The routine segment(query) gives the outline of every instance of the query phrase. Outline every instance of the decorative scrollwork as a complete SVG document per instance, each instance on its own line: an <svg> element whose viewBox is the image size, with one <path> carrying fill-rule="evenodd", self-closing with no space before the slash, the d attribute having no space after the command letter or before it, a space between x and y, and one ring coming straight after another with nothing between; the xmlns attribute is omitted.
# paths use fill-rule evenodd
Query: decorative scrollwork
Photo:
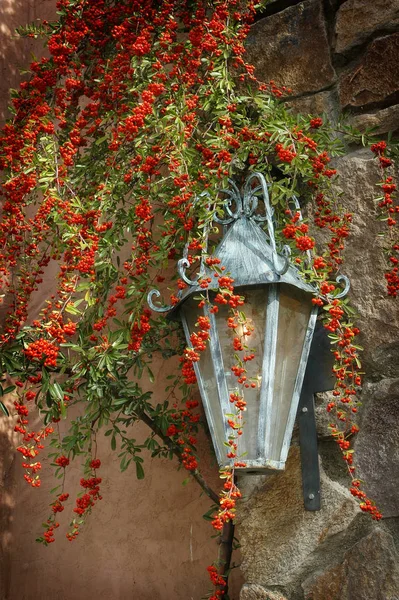
<svg viewBox="0 0 399 600"><path fill-rule="evenodd" d="M300 204L296 195L294 193L291 198L295 208L295 211L299 213L299 220L301 221L303 220L301 211Z"/></svg>
<svg viewBox="0 0 399 600"><path fill-rule="evenodd" d="M247 180L244 187L244 211L246 215L256 221L267 223L269 241L272 251L273 267L277 275L283 275L288 269L290 264L288 258L290 251L288 246L284 246L283 251L283 255L279 255L276 247L274 226L273 217L273 210L270 201L267 182L263 174L259 172L255 172L250 175ZM262 191L261 197L265 207L265 214L263 215L254 213L258 207L259 197L257 194ZM259 185L252 188L253 181L258 179ZM282 259L283 261L282 267L280 265Z"/></svg>
<svg viewBox="0 0 399 600"><path fill-rule="evenodd" d="M161 293L157 289L153 289L148 293L147 298L147 302L149 306L153 311L161 313L168 312L173 308L173 305L165 306L158 306L153 303L152 299L155 295L156 299L161 297Z"/></svg>
<svg viewBox="0 0 399 600"><path fill-rule="evenodd" d="M223 207L228 216L225 218L221 218L215 215L214 220L218 223L223 225L227 225L231 223L241 217L243 212L243 203L240 192L234 181L229 179L229 183L232 189L222 189L219 193L225 194L229 197L224 202ZM234 202L236 210L232 212L231 207Z"/></svg>
<svg viewBox="0 0 399 600"><path fill-rule="evenodd" d="M288 250L288 246L284 246L282 255L278 254L276 246L273 217L273 210L269 196L268 185L263 174L259 172L253 172L247 179L245 183L242 197L238 188L234 182L229 180L232 189L226 190L221 190L221 193L226 194L229 198L225 201L224 208L227 218L222 218L215 216L214 220L223 225L229 225L234 221L244 216L258 222L266 222L267 226L269 241L271 246L273 259L273 267L277 275L282 275L289 269ZM264 203L264 214L257 213L260 201ZM233 202L235 206L235 210L231 210ZM254 186L254 182L259 184ZM183 279L188 283L187 279Z"/></svg>
<svg viewBox="0 0 399 600"><path fill-rule="evenodd" d="M245 182L242 194L234 181L229 180L230 188L221 190L218 194L224 194L226 198L223 203L224 216L214 215L213 220L222 225L226 226L243 217L266 223L268 238L272 254L272 263L275 274L279 276L286 274L290 264L289 259L291 252L288 245L284 246L281 253L277 252L275 236L274 219L274 213L269 196L269 186L263 174L259 172L251 173ZM182 257L177 264L177 268L179 275L184 282L191 287L198 285L199 280L204 276L205 270L204 259L208 248L204 248L198 275L192 278L186 273L192 266L189 259L189 245L186 244ZM159 290L153 289L148 293L147 300L151 309L157 312L169 312L174 306L161 306L154 304L153 298L161 298ZM196 201L206 195L209 199L209 210L211 210L211 199L208 191L204 191L197 197ZM299 204L297 199L294 195L292 199L297 211L299 209ZM206 242L210 226L208 222L204 231ZM349 288L349 281L345 289L339 297L345 294ZM263 202L264 210L263 214L258 210ZM343 279L342 275L337 280ZM180 291L179 298L182 295Z"/></svg>
<svg viewBox="0 0 399 600"><path fill-rule="evenodd" d="M255 172L250 175L247 180L244 187L244 196L243 200L244 208L244 212L247 217L250 217L254 220L260 222L265 222L273 218L273 210L270 203L268 189L268 185L264 176L260 172ZM260 198L263 202L265 207L265 214L256 214ZM257 180L260 182L258 186L252 188L253 180ZM274 235L274 225L273 227L273 237ZM258 195L260 191L262 194Z"/></svg>
<svg viewBox="0 0 399 600"><path fill-rule="evenodd" d="M336 277L336 281L339 282L343 281L345 283L345 287L344 288L339 294L334 297L338 299L339 299L347 295L348 292L350 288L350 281L348 277L344 275L339 275Z"/></svg>
<svg viewBox="0 0 399 600"><path fill-rule="evenodd" d="M185 275L185 270L191 266L189 260L185 257L181 259L180 259L177 264L177 269L180 276L183 280L186 283L191 286L193 286L197 284L200 277L200 275L196 275L198 276L194 279L191 279Z"/></svg>
<svg viewBox="0 0 399 600"><path fill-rule="evenodd" d="M284 245L281 255L278 255L277 252L273 254L273 265L275 272L279 275L285 274L288 269L290 264L289 261L289 257L291 254L291 250L288 245ZM283 259L283 264L281 267L277 264L279 259Z"/></svg>

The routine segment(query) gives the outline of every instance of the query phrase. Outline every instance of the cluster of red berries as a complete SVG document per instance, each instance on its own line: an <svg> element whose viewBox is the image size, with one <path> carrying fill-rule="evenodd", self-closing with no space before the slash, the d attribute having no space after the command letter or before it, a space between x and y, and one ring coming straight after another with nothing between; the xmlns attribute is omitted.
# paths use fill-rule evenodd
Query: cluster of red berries
<svg viewBox="0 0 399 600"><path fill-rule="evenodd" d="M219 575L218 570L214 565L206 567L212 584L216 589L215 593L210 596L209 600L219 600L225 593L224 589L226 586L226 581L223 576Z"/></svg>
<svg viewBox="0 0 399 600"><path fill-rule="evenodd" d="M290 148L286 148L280 143L279 143L275 145L275 150L280 161L286 163L291 163L297 155L297 153L293 150L292 145Z"/></svg>
<svg viewBox="0 0 399 600"><path fill-rule="evenodd" d="M316 129L320 128L323 124L323 120L321 118L317 117L310 120L310 126L312 129Z"/></svg>
<svg viewBox="0 0 399 600"><path fill-rule="evenodd" d="M129 344L128 349L134 352L138 352L142 344L144 338L146 334L150 331L151 327L150 320L151 313L149 309L144 309L138 321L133 324L131 331L131 340Z"/></svg>
<svg viewBox="0 0 399 600"><path fill-rule="evenodd" d="M57 365L57 361L59 349L55 344L44 339L40 339L33 342L28 345L24 352L28 359L32 361L36 360L40 361L44 360L44 366L53 367L55 368Z"/></svg>
<svg viewBox="0 0 399 600"><path fill-rule="evenodd" d="M385 169L392 165L392 161L386 157L387 147L386 142L382 141L371 146L371 150L377 156L383 178L381 185L384 194L383 198L379 200L378 205L381 210L381 216L386 222L389 228L390 239L390 243L387 249L388 261L388 267L385 276L387 284L387 292L389 296L396 297L399 292L399 249L398 234L393 232L398 224L399 205L397 202L397 187L393 180L392 176L385 176Z"/></svg>
<svg viewBox="0 0 399 600"><path fill-rule="evenodd" d="M209 331L211 326L209 318L200 316L197 322L197 326L199 327L199 333L193 332L190 337L192 348L186 348L182 362L182 371L186 383L194 383L196 380L192 364L200 360L200 352L204 352L206 349L206 343L209 339L210 335Z"/></svg>
<svg viewBox="0 0 399 600"><path fill-rule="evenodd" d="M199 406L198 401L192 400L188 400L185 404L185 408L176 412L170 416L173 422L168 428L166 434L174 439L175 443L182 448L180 454L182 465L189 471L195 471L198 466L198 462L194 453L197 440L192 434L197 431L197 427L200 417L199 413L192 412Z"/></svg>
<svg viewBox="0 0 399 600"><path fill-rule="evenodd" d="M70 462L69 458L63 455L57 457L54 462L56 465L62 468L66 468L69 464Z"/></svg>
<svg viewBox="0 0 399 600"><path fill-rule="evenodd" d="M212 527L218 531L223 530L223 524L235 519L235 514L236 500L242 497L242 494L234 482L234 469L229 468L221 469L220 476L224 481L223 488L220 495L218 512L214 516L212 522ZM241 465L240 461L233 464L237 466Z"/></svg>
<svg viewBox="0 0 399 600"><path fill-rule="evenodd" d="M380 166L384 169L387 168L392 165L392 161L388 158L385 156L387 148L387 145L385 141L380 141L370 146L370 149L378 158Z"/></svg>
<svg viewBox="0 0 399 600"><path fill-rule="evenodd" d="M296 212L290 219L283 229L282 233L286 239L294 239L296 248L302 252L306 252L314 248L315 244L314 239L306 235L309 229L308 225L304 223L297 224L300 218L300 213ZM291 215L291 211L287 209L286 214Z"/></svg>
<svg viewBox="0 0 399 600"><path fill-rule="evenodd" d="M14 401L14 406L18 416L16 423L13 430L22 436L22 444L16 448L28 462L23 462L21 466L25 469L24 478L32 487L38 487L42 484L38 473L42 467L41 463L36 458L41 450L44 448L43 441L54 432L53 427L47 425L38 431L28 431L27 426L29 422L28 418L29 414L29 410L24 402L24 398L29 401L33 399L36 395L31 389L28 390L24 389L24 385L21 381L17 380L15 385L21 390L19 399ZM28 383L38 383L41 379L41 373L37 376L29 376Z"/></svg>
<svg viewBox="0 0 399 600"><path fill-rule="evenodd" d="M83 522L85 517L92 509L95 505L97 501L102 499L100 492L100 486L102 479L96 476L95 472L101 465L101 461L98 459L93 459L89 464L89 469L93 472L91 477L81 479L80 484L82 488L88 491L76 499L76 505L73 510L80 518L79 523L74 520L71 522L72 529L65 535L69 541L74 541L79 534L79 527Z"/></svg>
<svg viewBox="0 0 399 600"><path fill-rule="evenodd" d="M345 313L341 299L330 299L327 295L334 291L335 286L324 281L320 289L328 302L324 327L329 331L336 346L334 353L335 363L333 369L336 379L336 385L333 392L334 400L328 403L326 409L328 413L334 413L338 423L342 424L342 428L333 423L329 425L331 433L341 450L343 458L347 465L350 475L354 478L355 468L353 464L353 456L352 439L353 435L358 433L359 427L352 422L353 414L357 414L357 389L362 383L359 371L361 367L357 348L354 340L360 333L359 329L345 322ZM360 490L360 482L356 480L356 486L351 491L355 496L365 501L360 504L361 509L369 512L374 519L379 520L381 515L378 509L372 501L368 499L366 493ZM352 492L356 488L356 493Z"/></svg>

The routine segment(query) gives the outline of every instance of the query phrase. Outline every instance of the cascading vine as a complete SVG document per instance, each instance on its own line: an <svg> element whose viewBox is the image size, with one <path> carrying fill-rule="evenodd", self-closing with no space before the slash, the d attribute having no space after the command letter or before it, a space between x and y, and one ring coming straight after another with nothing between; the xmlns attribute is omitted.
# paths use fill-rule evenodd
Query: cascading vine
<svg viewBox="0 0 399 600"><path fill-rule="evenodd" d="M225 484L220 500L201 477L195 452L198 416L193 364L206 346L210 322L201 321L191 347L186 349L180 326L150 312L145 299L151 284L165 282L165 267L171 274L182 256L193 270L205 259L220 283L210 311L227 302L232 310L225 327L233 330L246 319L238 308L245 301L234 293L234 283L213 258L207 231L222 209L221 193L231 178L239 186L253 170L266 175L281 243L291 246L292 259L309 282L317 282L321 294L313 300L324 309L325 325L334 344L336 384L333 402L328 403L332 433L341 449L352 478L351 493L360 499L360 507L379 520L380 513L362 490L353 465L353 435L359 428L352 423L361 384L358 337L348 300L342 300L333 280L341 268L345 240L349 235L352 215L341 210L332 186L337 172L329 166L331 157L343 150L322 119L293 116L281 100L290 90L256 80L253 67L245 62L244 42L259 5L250 0L58 0L59 21L20 29L22 35L43 37L51 56L30 64L30 74L12 101L12 117L3 130L0 141L3 212L0 227L0 274L7 314L1 338L1 369L15 380L15 407L25 479L34 487L40 485L40 454L46 437L51 437L53 465L61 480L41 542L53 543L58 513L63 511L68 498L65 473L72 458L84 462L83 492L76 501L68 539L75 539L85 519L101 496L95 436L101 428L110 439L111 450L119 452L122 470L134 462L138 478L144 477L142 450L154 456L176 456L220 507L214 510L214 526L219 529L234 516L234 501L239 495L231 472L224 470ZM152 396L151 358L158 353L166 359L180 355L181 369L171 381L163 398ZM40 296L44 273L50 267L58 272L52 295L43 299L41 312L31 319L29 301ZM245 388L245 368L251 354L251 342L234 335L235 350L244 354L232 370ZM231 419L232 439L229 452L237 456L237 437L245 424L243 395L234 401L237 414ZM382 210L388 209L391 233L396 228L393 179L384 176ZM140 420L150 426L148 438L140 445L128 435L129 426ZM74 404L80 406L80 416L71 421L69 434L60 436L57 424ZM292 202L294 195L315 204L311 220L305 222ZM398 290L397 257L393 254L387 280L392 297ZM34 403L41 410L43 428L32 432L29 417ZM217 588L212 598L223 595L225 578L212 566L209 573ZM176 303L178 290L188 285L175 277L172 292L164 289L167 303ZM385 145L372 147L384 170L391 168ZM327 233L325 246L317 248L312 234L318 227ZM210 281L202 280L205 302ZM398 252L397 240L392 242L393 253Z"/></svg>

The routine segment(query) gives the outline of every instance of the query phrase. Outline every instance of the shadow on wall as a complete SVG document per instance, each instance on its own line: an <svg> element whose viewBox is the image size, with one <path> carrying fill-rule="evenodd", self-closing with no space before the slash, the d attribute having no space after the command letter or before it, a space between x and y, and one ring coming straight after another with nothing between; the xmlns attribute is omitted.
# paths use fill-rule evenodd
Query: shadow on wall
<svg viewBox="0 0 399 600"><path fill-rule="evenodd" d="M13 476L14 464L16 455L14 449L15 447L13 430L10 427L10 419L1 413L0 418L0 454L1 458L0 465L0 563L1 567L0 586L0 598L3 600L9 598L9 591L11 583L11 560L12 538L12 524L15 502L14 497Z"/></svg>
<svg viewBox="0 0 399 600"><path fill-rule="evenodd" d="M1 0L0 13L0 126L11 116L7 109L10 102L9 89L18 87L22 79L20 70L28 68L34 54L42 55L42 42L32 39L20 38L15 32L16 27L40 20L45 18L50 19L55 15L55 0ZM0 586L0 598L4 599L9 597L11 579L12 522L15 503L15 492L13 480L14 465L16 456L14 434L8 418L0 413L0 562L1 567ZM2 322L7 307L3 307L1 312Z"/></svg>
<svg viewBox="0 0 399 600"><path fill-rule="evenodd" d="M37 23L44 19L51 20L56 17L55 0L1 0L0 15L0 124L1 126L10 115L6 108L10 103L9 89L17 89L22 78L20 71L28 68L34 57L43 55L43 41L30 38L21 38L15 33L15 29L19 26L31 23Z"/></svg>

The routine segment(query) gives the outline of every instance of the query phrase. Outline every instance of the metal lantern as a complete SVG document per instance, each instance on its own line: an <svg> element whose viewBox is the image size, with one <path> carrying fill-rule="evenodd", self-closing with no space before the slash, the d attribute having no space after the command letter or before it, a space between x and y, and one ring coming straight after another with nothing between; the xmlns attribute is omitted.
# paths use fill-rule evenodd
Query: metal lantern
<svg viewBox="0 0 399 600"><path fill-rule="evenodd" d="M255 355L251 365L252 385L245 390L246 410L244 414L244 425L239 448L239 462L246 465L239 470L256 472L284 469L289 448L317 316L317 309L311 301L318 289L304 281L299 272L288 260L288 247L279 254L276 249L272 209L269 201L268 186L262 174L254 173L246 180L242 196L233 181L230 189L224 192L228 197L224 205L225 217L214 219L225 227L225 235L213 254L225 268L224 272L234 279L234 292L245 297L244 311L252 332L247 343ZM188 344L199 316L208 316L211 322L210 339L198 362L194 366L203 403L218 462L222 467L232 461L226 458L226 441L231 431L226 420L231 412L230 394L237 390L237 380L231 369L235 361L231 332L226 325L228 307L222 305L216 314L210 313L208 305L198 308L198 296L204 291L197 282L207 276L218 283L204 263L197 280L192 280L185 274L189 264L186 256L179 263L179 272L188 285L176 306L162 308L153 304L152 298L161 296L156 289L149 293L148 302L152 309L169 313L170 318L181 318ZM260 225L261 221L267 224L267 234ZM263 204L265 209L262 215L259 210Z"/></svg>

